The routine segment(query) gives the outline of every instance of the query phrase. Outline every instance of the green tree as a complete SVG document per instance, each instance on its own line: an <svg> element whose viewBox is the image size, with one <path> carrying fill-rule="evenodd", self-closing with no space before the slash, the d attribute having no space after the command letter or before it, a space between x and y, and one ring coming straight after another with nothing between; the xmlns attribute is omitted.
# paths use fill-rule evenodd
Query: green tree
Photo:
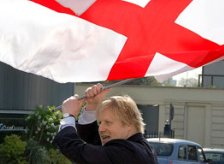
<svg viewBox="0 0 224 164"><path fill-rule="evenodd" d="M140 78L134 79L134 80L127 83L125 84L128 85L142 85L157 86L161 86L161 83L156 80L155 77L151 76L149 77Z"/></svg>
<svg viewBox="0 0 224 164"><path fill-rule="evenodd" d="M55 112L55 107L46 107L40 106L36 108L35 112L29 115L26 119L28 129L27 134L28 137L26 151L27 160L29 163L36 164L71 164L71 162L55 148L52 144L52 142L58 130L60 122L60 120L62 117L62 112L58 110L56 111Z"/></svg>
<svg viewBox="0 0 224 164"><path fill-rule="evenodd" d="M71 161L69 160L62 154L53 146L52 142L58 130L59 124L62 117L62 112L58 110L59 111L54 111L56 107L48 107L39 106L32 114L28 115L26 119L27 129L27 134L23 141L20 136L13 134L4 138L4 142L0 146L0 164L4 164L8 163L13 164L71 164Z"/></svg>
<svg viewBox="0 0 224 164"><path fill-rule="evenodd" d="M62 118L62 114L61 111L54 111L55 109L55 107L46 107L40 106L36 108L35 112L31 114L26 118L28 134L28 139L32 139L38 142L39 144L51 147L52 146L52 142L57 132L60 122L60 118Z"/></svg>

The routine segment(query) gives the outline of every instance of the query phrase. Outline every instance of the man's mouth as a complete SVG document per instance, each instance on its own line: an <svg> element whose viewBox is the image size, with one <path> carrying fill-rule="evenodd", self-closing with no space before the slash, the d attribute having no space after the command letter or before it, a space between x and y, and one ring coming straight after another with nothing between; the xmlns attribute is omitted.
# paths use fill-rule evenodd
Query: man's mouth
<svg viewBox="0 0 224 164"><path fill-rule="evenodd" d="M101 135L102 144L104 144L110 140L110 136L108 135Z"/></svg>

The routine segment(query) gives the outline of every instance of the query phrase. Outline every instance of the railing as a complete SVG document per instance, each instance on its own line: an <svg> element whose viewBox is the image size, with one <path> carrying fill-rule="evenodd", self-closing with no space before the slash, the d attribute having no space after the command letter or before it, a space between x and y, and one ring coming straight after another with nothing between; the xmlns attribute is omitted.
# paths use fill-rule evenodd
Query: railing
<svg viewBox="0 0 224 164"><path fill-rule="evenodd" d="M0 129L0 132L26 132L28 130L26 129Z"/></svg>
<svg viewBox="0 0 224 164"><path fill-rule="evenodd" d="M145 134L144 133L145 138L174 138L175 137L175 133L172 129L169 133L159 132L152 132Z"/></svg>

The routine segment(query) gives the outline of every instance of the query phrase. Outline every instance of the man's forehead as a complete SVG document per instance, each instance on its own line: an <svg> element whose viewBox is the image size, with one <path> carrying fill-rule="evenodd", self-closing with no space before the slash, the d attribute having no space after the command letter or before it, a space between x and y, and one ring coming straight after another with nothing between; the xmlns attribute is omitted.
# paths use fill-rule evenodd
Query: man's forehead
<svg viewBox="0 0 224 164"><path fill-rule="evenodd" d="M98 121L100 119L109 119L107 120L116 119L120 119L118 116L117 112L115 112L115 110L109 107L105 107L107 108L102 108L98 113L97 117Z"/></svg>

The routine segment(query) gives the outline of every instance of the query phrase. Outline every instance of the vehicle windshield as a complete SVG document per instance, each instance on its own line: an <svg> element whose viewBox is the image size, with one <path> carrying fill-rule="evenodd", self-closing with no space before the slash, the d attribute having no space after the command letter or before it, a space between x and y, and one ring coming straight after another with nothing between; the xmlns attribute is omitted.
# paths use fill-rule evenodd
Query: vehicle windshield
<svg viewBox="0 0 224 164"><path fill-rule="evenodd" d="M170 156L172 154L173 150L173 144L171 143L162 143L150 142L150 143L155 150L157 154L157 156Z"/></svg>

